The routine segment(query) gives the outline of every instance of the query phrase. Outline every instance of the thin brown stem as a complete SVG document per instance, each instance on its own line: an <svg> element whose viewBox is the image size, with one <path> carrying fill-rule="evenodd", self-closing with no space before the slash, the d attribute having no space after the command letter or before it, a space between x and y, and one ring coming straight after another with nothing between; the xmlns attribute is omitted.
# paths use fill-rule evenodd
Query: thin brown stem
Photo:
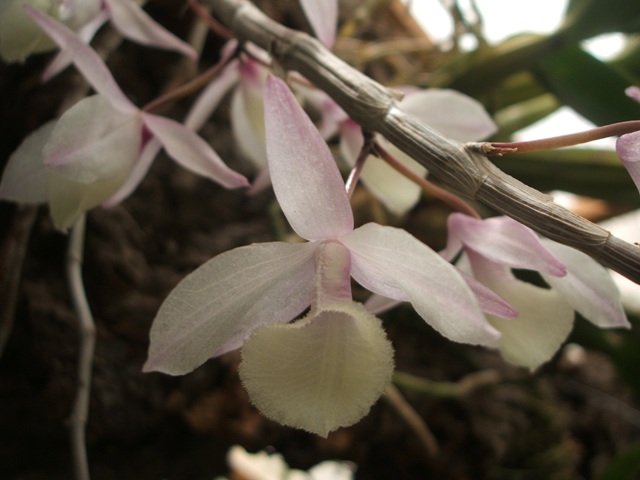
<svg viewBox="0 0 640 480"><path fill-rule="evenodd" d="M635 132L640 130L640 121L626 121L612 124L576 133L547 138L538 140L518 142L472 142L465 145L468 148L476 152L491 156L501 156L510 154L532 152L568 147L614 136L618 136L629 133Z"/></svg>
<svg viewBox="0 0 640 480"><path fill-rule="evenodd" d="M212 31L222 38L229 39L233 38L233 33L229 30L223 25L211 16L208 10L195 0L188 0L189 6L200 19L207 24Z"/></svg>
<svg viewBox="0 0 640 480"><path fill-rule="evenodd" d="M424 420L407 401L402 394L393 384L389 384L386 388L384 398L396 411L414 432L422 444L428 458L434 458L440 453L440 447L438 441Z"/></svg>
<svg viewBox="0 0 640 480"><path fill-rule="evenodd" d="M374 143L374 149L375 153L394 169L409 179L417 184L426 192L437 198L455 210L475 218L480 218L479 214L466 202L461 198L436 185L425 178L418 175L399 161L378 143Z"/></svg>
<svg viewBox="0 0 640 480"><path fill-rule="evenodd" d="M345 187L347 192L350 199L355 191L355 187L368 157L371 153L373 148L373 137L369 135L365 135L365 141L357 159L345 183Z"/></svg>
<svg viewBox="0 0 640 480"><path fill-rule="evenodd" d="M214 78L215 78L228 62L228 58L220 62L185 84L170 91L145 105L142 110L149 113L156 112L170 104L199 90Z"/></svg>

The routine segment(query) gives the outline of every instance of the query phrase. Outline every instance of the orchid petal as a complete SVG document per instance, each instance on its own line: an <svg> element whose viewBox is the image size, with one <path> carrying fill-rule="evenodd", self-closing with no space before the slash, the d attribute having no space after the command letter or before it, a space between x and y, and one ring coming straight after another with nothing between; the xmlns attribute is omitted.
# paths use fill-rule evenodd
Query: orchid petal
<svg viewBox="0 0 640 480"><path fill-rule="evenodd" d="M243 345L239 373L252 401L263 414L277 422L324 436L339 427L351 425L361 419L382 394L390 381L393 370L393 351L379 320L356 302L342 302L312 312L301 321L285 325L267 325L256 330Z"/></svg>
<svg viewBox="0 0 640 480"><path fill-rule="evenodd" d="M125 112L134 112L138 110L127 98L118 86L105 64L95 51L81 40L76 34L60 23L52 19L38 10L25 5L25 11L60 47L71 55L74 63L78 69L98 93L104 95L117 108Z"/></svg>
<svg viewBox="0 0 640 480"><path fill-rule="evenodd" d="M519 316L514 319L505 320L497 317L489 316L489 322L501 332L499 347L501 353L505 360L516 365L534 369L550 359L565 341L572 329L574 316L573 308L560 297L556 291L540 288L513 278L513 281L502 282L498 285L491 285L492 289L508 300L519 311Z"/></svg>
<svg viewBox="0 0 640 480"><path fill-rule="evenodd" d="M422 190L420 186L397 171L386 162L376 156L370 155L367 159L360 176L361 181L367 188L389 211L398 216L404 216L420 199ZM346 121L341 126L340 148L342 156L349 166L354 166L364 143L360 127L352 121ZM378 136L376 141L402 164L419 176L424 177L427 170L382 137Z"/></svg>
<svg viewBox="0 0 640 480"><path fill-rule="evenodd" d="M239 87L235 90L231 99L231 107L230 114L232 131L236 144L244 155L248 158L259 171L267 170L267 161L265 139L264 114L264 100L262 87L257 89L250 86L242 78Z"/></svg>
<svg viewBox="0 0 640 480"><path fill-rule="evenodd" d="M299 98L304 98L303 106L311 111L318 112L320 117L318 129L322 137L326 140L330 138L337 133L341 125L349 120L348 114L328 95L324 92L316 88L301 86L296 86Z"/></svg>
<svg viewBox="0 0 640 480"><path fill-rule="evenodd" d="M239 77L238 66L238 61L234 60L229 63L198 97L192 106L185 120L184 125L188 128L195 131L200 130L206 121L217 107L224 96L237 82Z"/></svg>
<svg viewBox="0 0 640 480"><path fill-rule="evenodd" d="M25 138L19 147L10 157L0 183L0 199L28 203L46 203L48 199L48 191L47 186L49 171L44 162L43 149L55 127L56 119L45 124Z"/></svg>
<svg viewBox="0 0 640 480"><path fill-rule="evenodd" d="M52 2L60 4L59 11L59 19L73 31L78 31L103 11L103 0L55 0Z"/></svg>
<svg viewBox="0 0 640 480"><path fill-rule="evenodd" d="M364 304L365 308L372 313L376 315L383 313L397 306L402 302L385 296L373 293L367 300Z"/></svg>
<svg viewBox="0 0 640 480"><path fill-rule="evenodd" d="M470 275L464 272L460 272L467 284L474 294L482 311L489 314L502 318L509 319L517 317L519 313L506 300L492 290L487 287Z"/></svg>
<svg viewBox="0 0 640 480"><path fill-rule="evenodd" d="M116 175L90 183L81 183L51 171L48 178L48 184L50 212L55 226L58 230L66 231L87 211L101 204L118 190L128 174L126 170Z"/></svg>
<svg viewBox="0 0 640 480"><path fill-rule="evenodd" d="M126 37L141 44L179 52L194 60L198 57L197 52L188 44L178 38L152 19L135 1L129 0L104 0L111 14L111 19L119 31Z"/></svg>
<svg viewBox="0 0 640 480"><path fill-rule="evenodd" d="M623 135L616 140L616 151L623 164L629 173L639 191L640 191L640 132L635 132Z"/></svg>
<svg viewBox="0 0 640 480"><path fill-rule="evenodd" d="M247 193L250 196L259 194L271 185L271 180L269 171L270 170L266 169L259 172L253 180L253 182Z"/></svg>
<svg viewBox="0 0 640 480"><path fill-rule="evenodd" d="M55 16L57 7L48 0L19 0L15 1L3 0L0 4L0 55L5 62L23 62L29 55L55 49L55 44L25 15L24 6L26 5L51 14Z"/></svg>
<svg viewBox="0 0 640 480"><path fill-rule="evenodd" d="M332 48L335 41L338 18L338 0L299 0L304 13L311 25L318 38L328 49Z"/></svg>
<svg viewBox="0 0 640 480"><path fill-rule="evenodd" d="M474 99L457 91L446 89L429 89L408 93L399 104L400 108L422 121L445 136L460 141L472 141L486 138L497 131L497 126L486 111L481 103Z"/></svg>
<svg viewBox="0 0 640 480"><path fill-rule="evenodd" d="M314 256L317 243L290 244L281 242L272 242L241 247L218 255L201 266L183 280L169 295L162 305L151 328L149 357L144 367L145 372L155 370L174 375L184 374L194 369L211 357L238 348L252 331L259 326L271 323L288 322L310 305L313 296L314 274Z"/></svg>
<svg viewBox="0 0 640 480"><path fill-rule="evenodd" d="M353 230L353 215L344 184L329 148L309 118L302 109L285 83L275 77L268 77L265 96L265 119L267 154L274 191L284 213L295 231L302 237L309 240L319 240L336 238Z"/></svg>
<svg viewBox="0 0 640 480"><path fill-rule="evenodd" d="M121 202L131 194L144 178L150 167L153 161L163 146L157 138L151 138L144 147L138 159L135 163L127 179L115 193L103 203L103 207L111 207Z"/></svg>
<svg viewBox="0 0 640 480"><path fill-rule="evenodd" d="M456 269L431 249L403 230L369 223L342 237L341 242L352 252L352 276L364 287L375 293L399 300L410 301L418 313L434 328L447 338L458 342L476 344L493 344L499 333L488 324L480 310L477 300L466 283Z"/></svg>
<svg viewBox="0 0 640 480"><path fill-rule="evenodd" d="M447 248L443 254L447 259L460 242L467 248L492 261L515 268L529 269L556 276L566 275L566 268L562 262L542 245L536 234L527 227L508 217L496 217L483 220L475 219L463 214L455 213L449 216L448 225L450 238L449 242L452 246Z"/></svg>
<svg viewBox="0 0 640 480"><path fill-rule="evenodd" d="M142 120L139 114L124 113L113 108L112 104L103 95L94 95L82 99L63 114L57 123L43 152L46 164L58 173L75 182L88 183L105 180L117 176L123 178L123 172L129 173L140 152L142 137Z"/></svg>
<svg viewBox="0 0 640 480"><path fill-rule="evenodd" d="M630 98L636 101L636 102L640 103L640 87L636 86L631 86L626 89L625 90L625 94Z"/></svg>
<svg viewBox="0 0 640 480"><path fill-rule="evenodd" d="M410 209L414 207L421 197L422 191L421 186L397 171L382 159L374 156L369 156L361 172L361 181L369 190L374 195L380 200L389 211L396 215L401 216L405 215ZM380 136L377 142L401 164L418 176L424 178L427 172L426 168L419 164L406 154Z"/></svg>
<svg viewBox="0 0 640 480"><path fill-rule="evenodd" d="M398 216L402 216L416 204L420 198L422 190L420 186L400 173L380 158L370 155L367 159L360 176L361 181L367 188L389 211ZM343 158L349 166L353 167L361 151L364 141L360 127L352 121L346 121L341 126L340 149ZM419 176L424 177L426 173L426 169L378 135L377 141L400 162Z"/></svg>
<svg viewBox="0 0 640 480"><path fill-rule="evenodd" d="M185 168L199 175L205 176L227 188L236 188L250 185L245 177L229 168L208 144L194 132L178 122L160 116L149 114L143 114L144 123L163 145L169 155L178 163Z"/></svg>
<svg viewBox="0 0 640 480"><path fill-rule="evenodd" d="M588 320L599 327L604 328L631 328L622 306L619 292L608 271L589 256L572 248L557 243L543 238L544 245L564 262L567 267L568 273L566 277L560 278L542 275L546 282L555 290L577 311Z"/></svg>
<svg viewBox="0 0 640 480"><path fill-rule="evenodd" d="M42 75L42 81L46 82L62 71L71 64L73 63L73 57L69 51L65 49L58 52L54 59L49 64ZM109 18L109 14L106 10L102 10L92 19L80 29L77 33L78 36L84 43L89 44L91 40L99 29Z"/></svg>
<svg viewBox="0 0 640 480"><path fill-rule="evenodd" d="M640 239L640 210L635 210L619 216L614 217L600 223L601 226L619 238L627 241L631 243ZM609 272L620 292L621 301L625 309L629 312L640 317L640 284L636 283L617 273L610 270ZM640 96L640 88L638 93Z"/></svg>

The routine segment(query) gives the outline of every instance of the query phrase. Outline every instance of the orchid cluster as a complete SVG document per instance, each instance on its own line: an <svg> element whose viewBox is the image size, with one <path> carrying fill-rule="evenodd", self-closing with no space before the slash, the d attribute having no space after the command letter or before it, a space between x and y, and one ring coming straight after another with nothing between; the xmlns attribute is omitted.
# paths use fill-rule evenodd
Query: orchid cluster
<svg viewBox="0 0 640 480"><path fill-rule="evenodd" d="M24 61L29 55L54 49L57 45L43 30L33 23L25 12L24 6L28 5L41 11L56 19L78 33L79 38L87 44L104 23L109 19L123 36L138 43L179 52L195 59L197 55L192 47L163 28L144 12L134 0L4 0L0 5L0 57L7 62ZM63 53L53 63L44 75L47 79L70 64L71 59Z"/></svg>
<svg viewBox="0 0 640 480"><path fill-rule="evenodd" d="M482 220L460 213L450 215L448 245L440 254L402 229L371 223L356 227L347 189L326 139L338 133L343 160L352 167L361 155L365 138L361 130L327 95L311 92L292 76L291 85L270 72L268 54L248 45L238 57L235 41L224 50L222 71L202 94L183 124L139 109L125 96L98 55L86 44L98 26L108 18L130 39L192 55L191 49L154 24L132 0L79 1L10 1L0 7L0 26L15 21L28 26L19 37L15 30L0 27L0 51L7 60L20 60L28 54L58 46L62 56L75 64L97 93L78 102L64 114L31 134L11 157L0 184L0 198L17 202L48 203L56 228L67 230L92 207L116 205L134 191L161 147L181 166L226 188L250 187L248 179L231 169L196 132L227 92L235 87L231 102L233 130L245 154L255 162L258 172L250 191L264 189L271 183L280 206L300 243L272 242L239 247L216 256L187 276L164 301L151 328L149 356L143 370L181 375L226 352L241 349L240 377L253 403L270 419L321 435L359 421L384 392L392 376L395 356L380 319L352 297L352 280L375 295L371 298L395 303L408 302L432 328L451 341L497 349L508 362L534 370L554 356L571 331L576 311L600 328L630 327L608 272L585 254L540 238L528 228L506 217ZM478 102L454 91L408 89L400 106L451 138L468 141L486 138L496 127ZM422 189L371 155L361 173L363 184L395 215L402 216L418 202ZM318 35L330 46L335 35L335 4L304 1L303 5ZM628 134L619 139L618 152L627 165L638 163L638 134ZM426 170L378 135L375 140L417 175L424 178ZM546 284L538 287L516 278L513 269L537 271ZM320 132L296 98L316 105L322 114Z"/></svg>

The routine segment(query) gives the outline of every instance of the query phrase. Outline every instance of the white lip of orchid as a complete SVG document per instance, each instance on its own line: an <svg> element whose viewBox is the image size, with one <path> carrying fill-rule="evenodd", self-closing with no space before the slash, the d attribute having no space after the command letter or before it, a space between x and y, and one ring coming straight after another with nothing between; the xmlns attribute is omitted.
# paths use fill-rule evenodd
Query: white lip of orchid
<svg viewBox="0 0 640 480"><path fill-rule="evenodd" d="M361 419L382 394L393 373L393 349L385 334L380 321L360 304L350 301L323 306L312 311L304 318L291 324L266 325L253 332L242 348L242 361L239 368L240 376L252 402L266 416L280 423L324 436L337 428L351 425Z"/></svg>

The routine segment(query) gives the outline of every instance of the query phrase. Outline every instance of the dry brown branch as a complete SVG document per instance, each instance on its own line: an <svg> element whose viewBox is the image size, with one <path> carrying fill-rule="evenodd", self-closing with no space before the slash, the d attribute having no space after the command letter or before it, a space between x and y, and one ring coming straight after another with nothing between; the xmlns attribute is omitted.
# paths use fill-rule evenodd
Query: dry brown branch
<svg viewBox="0 0 640 480"><path fill-rule="evenodd" d="M392 92L339 59L307 34L289 29L268 18L248 0L215 0L212 4L212 13L242 41L249 41L270 52L285 69L298 72L328 94L366 131L378 132L429 170L430 178L464 197L478 200L530 227L548 238L580 250L635 282L640 284L640 248L618 239L602 228L554 203L552 198L505 174L481 154L469 151L460 143L444 137L429 127L398 108Z"/></svg>

